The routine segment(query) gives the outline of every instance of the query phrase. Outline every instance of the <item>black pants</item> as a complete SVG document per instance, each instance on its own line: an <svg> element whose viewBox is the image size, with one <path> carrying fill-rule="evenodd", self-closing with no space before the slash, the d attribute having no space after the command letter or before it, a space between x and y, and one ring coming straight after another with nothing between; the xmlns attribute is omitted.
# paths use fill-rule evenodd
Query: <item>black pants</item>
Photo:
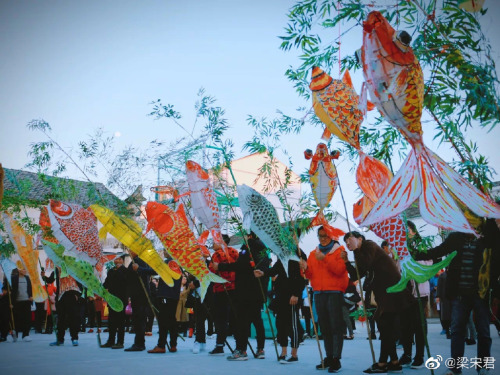
<svg viewBox="0 0 500 375"><path fill-rule="evenodd" d="M36 302L35 305L36 305L35 318L34 326L36 334L37 333L41 333L43 328L45 324L46 315L46 311L44 308L45 304L44 302L40 302L40 303Z"/></svg>
<svg viewBox="0 0 500 375"><path fill-rule="evenodd" d="M109 331L108 340L107 342L111 344L115 344L115 340L116 338L116 343L124 345L124 332L125 314L124 310L117 312L110 308L109 307L108 323Z"/></svg>
<svg viewBox="0 0 500 375"><path fill-rule="evenodd" d="M412 348L413 336L415 339L415 358L423 359L424 355L425 339L425 335L427 335L427 321L424 316L423 324L424 323L425 334L422 328L422 319L419 308L418 301L415 301L410 310L411 315L409 321L410 325L409 329L402 329L402 332L404 332L403 339L404 354L411 357L412 353ZM427 297L421 297L422 308L424 308L427 303Z"/></svg>
<svg viewBox="0 0 500 375"><path fill-rule="evenodd" d="M4 296L0 301L0 338L6 338L9 333L11 322L11 318L9 304L7 300L9 296Z"/></svg>
<svg viewBox="0 0 500 375"><path fill-rule="evenodd" d="M145 332L152 332L154 321L155 316L150 306L147 306L146 315L146 321ZM155 307L157 308L156 305Z"/></svg>
<svg viewBox="0 0 500 375"><path fill-rule="evenodd" d="M147 311L149 308L148 306L139 302L135 302L132 299L132 322L135 333L134 345L141 348L145 348L145 337L146 321Z"/></svg>
<svg viewBox="0 0 500 375"><path fill-rule="evenodd" d="M342 292L327 293L323 292L314 295L316 310L318 315L318 319L323 337L325 350L327 358L332 358L341 359L343 347L343 337L345 326L342 309L344 302L344 297Z"/></svg>
<svg viewBox="0 0 500 375"><path fill-rule="evenodd" d="M257 342L257 350L261 350L264 349L265 343L265 332L261 314L262 303L255 301L247 301L236 300L235 306L236 310L236 324L235 329L236 349L241 351L246 352L249 338L250 336L250 325L253 324L256 330Z"/></svg>
<svg viewBox="0 0 500 375"><path fill-rule="evenodd" d="M176 319L176 314L178 299L166 298L157 298L156 305L158 309L158 316L157 314L159 329L158 347L165 348L167 340L167 335L170 334L170 347L177 347L178 325Z"/></svg>
<svg viewBox="0 0 500 375"><path fill-rule="evenodd" d="M392 362L398 360L396 349L396 338L398 335L396 330L401 329L401 337L408 337L408 333L411 329L411 317L414 306L412 304L410 307L399 313L395 312L384 312L377 320L377 324L380 334L381 345L380 350L379 363L387 363L389 358ZM397 325L398 319L396 319L399 315L399 326Z"/></svg>
<svg viewBox="0 0 500 375"><path fill-rule="evenodd" d="M297 305L290 305L288 302L290 301L285 301L277 304L276 318L277 340L278 344L282 347L288 347L288 337L290 337L290 343L292 348L298 348L300 339L300 328L299 330L300 323L297 312Z"/></svg>
<svg viewBox="0 0 500 375"><path fill-rule="evenodd" d="M95 326L95 322L96 314L94 300L87 300L86 305L87 314L88 320L88 324L89 328L94 328Z"/></svg>
<svg viewBox="0 0 500 375"><path fill-rule="evenodd" d="M305 325L305 329L306 333L308 336L312 336L313 335L311 329L311 313L310 306L306 306L302 305L301 308L302 315L304 319Z"/></svg>
<svg viewBox="0 0 500 375"><path fill-rule="evenodd" d="M217 346L224 346L229 330L229 326L230 322L234 322L234 310L233 312L231 306L235 298L234 291L229 291L227 292L222 292L214 293L215 328L217 336L216 343Z"/></svg>
<svg viewBox="0 0 500 375"><path fill-rule="evenodd" d="M16 333L22 333L22 337L29 336L29 334L31 323L31 308L32 302L28 300L29 301L16 301L14 304L14 314Z"/></svg>
<svg viewBox="0 0 500 375"><path fill-rule="evenodd" d="M206 343L205 321L207 320L210 313L208 304L202 303L200 298L196 298L195 301L194 313L195 319L195 341L199 343Z"/></svg>
<svg viewBox="0 0 500 375"><path fill-rule="evenodd" d="M65 330L69 325L71 340L78 340L78 334L80 326L80 309L81 305L79 302L79 292L71 290L64 293L60 299L56 303L56 309L58 317L57 326L57 340L60 342L64 342Z"/></svg>

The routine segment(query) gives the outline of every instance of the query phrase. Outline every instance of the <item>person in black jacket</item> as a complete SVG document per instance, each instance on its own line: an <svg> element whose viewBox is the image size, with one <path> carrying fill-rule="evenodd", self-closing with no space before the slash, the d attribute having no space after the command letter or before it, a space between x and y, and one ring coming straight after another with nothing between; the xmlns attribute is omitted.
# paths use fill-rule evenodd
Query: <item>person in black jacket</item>
<svg viewBox="0 0 500 375"><path fill-rule="evenodd" d="M415 260L424 260L435 259L457 251L457 255L450 263L445 284L445 296L451 300L451 357L455 359L451 371L456 374L461 373L459 358L464 357L466 325L473 310L478 337L477 354L478 359L477 368L478 372L487 365L491 366L491 340L489 327L490 317L488 302L490 290L495 288L498 281L500 270L500 230L495 224L494 220L490 219L482 227L482 236L477 238L472 234L456 232L450 233L443 243L436 247L414 255Z"/></svg>
<svg viewBox="0 0 500 375"><path fill-rule="evenodd" d="M127 269L123 266L124 261L122 257L116 257L114 260L115 268L109 270L105 281L103 285L109 292L120 299L123 304L123 309L119 312L115 311L109 306L108 324L109 330L108 339L106 343L100 346L103 348L123 349L124 345L124 333L125 311L125 307L128 301L127 288Z"/></svg>
<svg viewBox="0 0 500 375"><path fill-rule="evenodd" d="M286 272L280 259L266 272L256 269L253 274L257 277L267 276L272 277L277 276L274 283L275 293L275 308L276 318L277 340L282 349L279 361L284 364L298 362L298 349L301 337L299 328L300 322L298 312L302 297L302 292L306 284L305 279L301 272L299 262L291 260L288 261L288 276ZM297 256L307 262L307 256L298 248ZM287 359L288 336L291 341L291 356Z"/></svg>
<svg viewBox="0 0 500 375"><path fill-rule="evenodd" d="M166 351L167 334L170 334L170 343L169 352L177 352L178 325L176 319L177 306L179 301L182 278L180 278L176 280L175 279L172 287L168 286L162 279L159 279L158 287L156 291L156 301L155 305L158 309L157 320L158 318L159 332L159 336L157 345L154 349L148 350L148 353L165 353Z"/></svg>
<svg viewBox="0 0 500 375"><path fill-rule="evenodd" d="M26 269L14 269L11 276L12 296L12 303L14 307L13 312L17 334L22 333L22 339L27 342L31 341L29 334L31 322L31 307L33 299L32 296L32 287L30 279L27 275Z"/></svg>
<svg viewBox="0 0 500 375"><path fill-rule="evenodd" d="M220 263L212 262L212 268L216 271L226 272L224 271L235 272L235 298L234 302L236 313L235 332L236 348L232 355L226 358L229 360L236 360L240 361L249 359L246 353L250 329L250 324L254 324L256 330L257 340L257 349L256 358L262 359L265 358L264 348L265 342L265 333L261 313L264 296L262 286L267 284L254 276L253 271L254 267L266 272L269 267L269 260L266 247L252 231L247 237L248 248L246 244L242 246L237 261L233 263Z"/></svg>
<svg viewBox="0 0 500 375"><path fill-rule="evenodd" d="M149 306L149 277L157 273L151 268L133 252L129 251L133 261L129 265L127 269L128 273L127 277L128 293L131 298L132 310L132 323L134 328L135 334L134 344L124 351L141 351L145 350L145 338L146 316Z"/></svg>

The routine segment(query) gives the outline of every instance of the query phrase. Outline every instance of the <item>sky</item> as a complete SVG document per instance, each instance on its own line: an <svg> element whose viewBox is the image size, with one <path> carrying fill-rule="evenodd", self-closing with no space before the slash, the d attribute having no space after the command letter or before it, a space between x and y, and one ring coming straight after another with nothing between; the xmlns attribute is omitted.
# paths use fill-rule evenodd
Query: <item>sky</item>
<svg viewBox="0 0 500 375"><path fill-rule="evenodd" d="M286 12L295 2L282 0L249 2L226 0L196 1L192 0L176 1L52 1L0 0L0 46L2 54L0 62L0 162L7 168L22 169L29 160L28 154L30 143L45 140L44 135L26 130L26 124L33 119L43 119L50 123L54 139L69 151L100 126L109 135L120 135L116 139L117 148L133 145L144 147L153 139L173 140L183 135L182 130L166 120L155 120L147 115L151 110L150 102L157 99L173 104L184 117L179 121L188 128L194 123L194 104L198 90L202 87L217 99L217 104L224 108L231 128L226 136L234 140L236 156L244 156L241 146L252 137L253 132L246 122L248 116L274 118L278 109L293 116L297 107L312 105L299 98L283 73L291 65L297 66L297 52L284 52L279 49L280 39L287 22ZM309 165L302 153L305 148L315 149L322 131L318 128L305 129L300 135L286 136L283 141L292 158L295 172L302 173ZM465 136L479 143L480 152L488 157L492 167L500 171L500 154L498 150L499 126L491 134L481 129ZM348 209L358 198L349 160L341 158L339 171ZM500 58L500 27L499 23L500 5L496 4L483 24L485 32L490 35L495 55ZM432 125L425 133L425 142L448 162L457 158L447 145L439 145L431 140L434 134ZM360 47L360 39L343 41L345 54ZM361 71L352 75L358 92L361 85ZM333 200L333 207L343 212L341 199ZM85 179L75 172L71 178Z"/></svg>

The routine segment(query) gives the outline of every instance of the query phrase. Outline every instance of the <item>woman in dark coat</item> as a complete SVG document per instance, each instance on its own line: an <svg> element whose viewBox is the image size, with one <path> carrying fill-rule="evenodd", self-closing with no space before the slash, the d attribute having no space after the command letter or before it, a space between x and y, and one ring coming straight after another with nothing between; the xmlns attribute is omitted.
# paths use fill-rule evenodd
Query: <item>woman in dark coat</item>
<svg viewBox="0 0 500 375"><path fill-rule="evenodd" d="M394 321L399 314L401 315L401 323L402 329L409 326L405 319L410 316L409 309L413 302L413 297L410 291L406 289L397 293L387 293L386 289L400 281L401 276L394 261L374 242L366 239L358 232L354 231L346 234L344 240L348 249L353 252L359 271L359 277L364 277L368 271L373 272L373 278L372 287L377 305L375 316L380 333L381 344L379 361L363 372L368 373L383 373L389 371L401 371L396 350ZM343 252L342 256L351 280L355 282L358 278L355 267L348 261L347 253ZM390 356L391 362L387 362Z"/></svg>

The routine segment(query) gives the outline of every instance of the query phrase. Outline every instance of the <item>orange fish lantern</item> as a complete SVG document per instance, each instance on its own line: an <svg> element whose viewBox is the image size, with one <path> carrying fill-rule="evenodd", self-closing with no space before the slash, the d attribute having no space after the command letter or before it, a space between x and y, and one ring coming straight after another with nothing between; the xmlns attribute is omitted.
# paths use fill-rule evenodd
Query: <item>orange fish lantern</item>
<svg viewBox="0 0 500 375"><path fill-rule="evenodd" d="M342 80L338 80L334 79L318 67L313 67L312 72L312 78L309 86L312 91L313 107L316 114L326 126L322 138L326 140L333 134L343 141L347 142L357 149L359 149L359 128L363 118L363 114L362 110L358 108L359 104L359 100L357 95L353 88L349 72L347 70Z"/></svg>
<svg viewBox="0 0 500 375"><path fill-rule="evenodd" d="M384 118L394 127L398 129L413 148L398 172L363 223L363 225L370 225L397 215L402 212L420 197L419 204L420 212L424 220L433 225L451 230L469 233L475 233L474 229L468 221L459 207L461 203L480 217L500 218L500 208L494 204L490 197L475 188L424 145L422 138L421 116L423 107L424 81L421 67L410 46L411 36L405 32L396 32L379 11L372 11L363 24L363 45L361 55L364 75L371 98Z"/></svg>
<svg viewBox="0 0 500 375"><path fill-rule="evenodd" d="M323 136L326 140L334 133L340 140L346 142L356 149L360 157L360 161L356 173L356 180L362 191L374 201L378 199L378 194L382 186L386 186L388 180L392 179L392 174L385 164L374 158L362 152L359 141L359 130L365 114L366 110L373 110L374 104L366 100L366 89L362 89L362 98L360 99L353 87L349 71L345 72L342 81L334 79L318 67L313 67L311 85L313 99L313 107L316 114L327 127Z"/></svg>
<svg viewBox="0 0 500 375"><path fill-rule="evenodd" d="M200 294L203 301L210 282L225 283L226 280L211 272L208 268L202 255L202 251L193 233L190 229L182 203L175 212L168 206L155 202L148 202L146 206L146 212L148 224L146 232L153 229L156 234L163 244L168 254L183 268L197 278L200 282L201 290Z"/></svg>
<svg viewBox="0 0 500 375"><path fill-rule="evenodd" d="M308 173L309 173L312 190L317 206L319 207L319 211L315 218L311 222L310 227L321 225L328 224L324 216L323 211L329 204L337 188L338 182L337 172L332 160L339 158L339 151L334 151L330 154L325 143L319 143L314 154L308 148L304 153L306 160L311 159L311 163Z"/></svg>

